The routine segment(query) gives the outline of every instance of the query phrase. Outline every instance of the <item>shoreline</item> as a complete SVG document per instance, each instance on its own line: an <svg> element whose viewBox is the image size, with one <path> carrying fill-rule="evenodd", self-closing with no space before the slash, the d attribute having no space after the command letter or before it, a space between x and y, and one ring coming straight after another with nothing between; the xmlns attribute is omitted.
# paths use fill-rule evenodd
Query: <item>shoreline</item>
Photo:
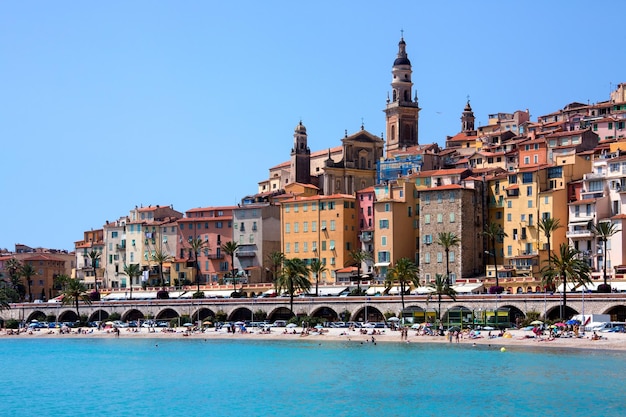
<svg viewBox="0 0 626 417"><path fill-rule="evenodd" d="M22 332L18 334L8 334L6 329L0 330L0 339L35 339L115 338L126 339L131 338L156 339L190 339L223 340L233 339L242 340L298 340L371 342L373 336L376 343L416 343L457 344L475 346L486 346L509 349L513 348L552 349L559 348L583 350L593 350L626 351L626 333L598 333L602 338L598 340L592 340L593 332L588 332L582 337L560 337L549 340L546 336L539 340L530 331L510 330L506 332L508 337L489 337L485 334L478 338L459 337L458 342L455 337L441 336L427 336L417 335L415 330L410 330L404 339L401 332L387 329L380 333L372 335L370 330L365 334L345 328L332 328L324 329L323 333L311 332L307 335L302 336L302 328L289 329L274 327L269 334L253 328L245 333L228 333L223 329L217 331L213 328L209 328L205 332L188 330L183 327L164 331L157 329L151 333L148 328L122 328L118 337L113 330L98 330L94 328L84 328L74 329L69 333L60 334L59 329L42 329Z"/></svg>

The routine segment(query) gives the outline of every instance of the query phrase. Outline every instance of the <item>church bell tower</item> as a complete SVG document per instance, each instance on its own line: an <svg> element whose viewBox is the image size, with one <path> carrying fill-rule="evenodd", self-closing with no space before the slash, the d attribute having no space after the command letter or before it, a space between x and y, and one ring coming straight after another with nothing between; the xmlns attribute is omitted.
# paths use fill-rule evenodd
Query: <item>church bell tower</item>
<svg viewBox="0 0 626 417"><path fill-rule="evenodd" d="M386 117L386 135L387 143L386 148L387 152L412 146L418 145L418 131L419 109L417 94L412 98L412 92L413 84L411 79L412 71L411 63L406 52L406 44L402 36L399 44L398 53L392 68L392 96L387 98L387 104L385 109Z"/></svg>

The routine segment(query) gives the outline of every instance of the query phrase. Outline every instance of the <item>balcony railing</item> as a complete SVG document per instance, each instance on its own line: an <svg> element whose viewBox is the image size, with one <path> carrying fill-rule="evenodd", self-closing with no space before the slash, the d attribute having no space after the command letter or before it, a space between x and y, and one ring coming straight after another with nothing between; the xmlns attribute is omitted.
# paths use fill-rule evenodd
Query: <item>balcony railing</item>
<svg viewBox="0 0 626 417"><path fill-rule="evenodd" d="M253 257L257 254L253 251L242 251L240 250L236 252L236 256L239 257Z"/></svg>
<svg viewBox="0 0 626 417"><path fill-rule="evenodd" d="M207 255L208 260L209 259L222 259L224 258L224 254L220 253L221 254L213 254L211 253Z"/></svg>
<svg viewBox="0 0 626 417"><path fill-rule="evenodd" d="M587 238L593 237L593 232L589 230L574 230L572 231L567 231L566 233L566 237L574 239Z"/></svg>

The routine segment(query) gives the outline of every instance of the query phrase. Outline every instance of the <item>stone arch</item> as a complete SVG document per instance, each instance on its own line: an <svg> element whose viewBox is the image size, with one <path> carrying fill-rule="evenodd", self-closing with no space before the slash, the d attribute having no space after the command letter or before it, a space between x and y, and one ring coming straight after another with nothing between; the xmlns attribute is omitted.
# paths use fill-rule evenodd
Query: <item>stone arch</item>
<svg viewBox="0 0 626 417"><path fill-rule="evenodd" d="M268 315L268 319L271 323L272 322L276 320L288 320L293 317L295 316L292 311L288 308L284 307L279 307L271 311Z"/></svg>
<svg viewBox="0 0 626 417"><path fill-rule="evenodd" d="M352 314L351 321L364 322L380 322L385 320L383 313L377 308L371 305L364 305L360 307Z"/></svg>
<svg viewBox="0 0 626 417"><path fill-rule="evenodd" d="M144 319L144 315L140 310L136 309L131 309L122 314L121 320L124 321L132 321Z"/></svg>
<svg viewBox="0 0 626 417"><path fill-rule="evenodd" d="M47 317L45 313L39 310L33 310L28 316L26 320L26 322L31 322L32 320L45 321Z"/></svg>
<svg viewBox="0 0 626 417"><path fill-rule="evenodd" d="M69 309L62 312L61 312L57 318L57 322L75 322L79 320L79 317L74 310Z"/></svg>
<svg viewBox="0 0 626 417"><path fill-rule="evenodd" d="M413 323L420 324L425 322L434 323L436 320L437 315L436 310L432 308L428 309L425 309L417 305L410 305L405 307L405 309L401 311L402 317L405 321L405 323Z"/></svg>
<svg viewBox="0 0 626 417"><path fill-rule="evenodd" d="M621 304L618 304L606 309L604 314L610 314L611 316L612 321L622 322L626 322L626 306Z"/></svg>
<svg viewBox="0 0 626 417"><path fill-rule="evenodd" d="M253 311L246 307L241 307L232 311L229 316L228 321L241 321L252 320Z"/></svg>
<svg viewBox="0 0 626 417"><path fill-rule="evenodd" d="M327 321L331 321L330 322L339 320L338 319L338 313L333 309L329 307L325 306L320 306L311 312L311 317L323 318Z"/></svg>
<svg viewBox="0 0 626 417"><path fill-rule="evenodd" d="M469 326L474 324L474 311L466 306L461 305L457 306L451 306L445 313L441 315L441 322L448 326L457 326L464 327Z"/></svg>
<svg viewBox="0 0 626 417"><path fill-rule="evenodd" d="M561 304L553 307L547 310L547 316L546 320L556 320L560 319L560 314ZM568 304L565 311L563 315L563 319L566 320L570 317L574 315L578 314L578 312Z"/></svg>
<svg viewBox="0 0 626 417"><path fill-rule="evenodd" d="M109 314L106 310L98 309L91 313L88 318L88 321L92 322L95 321L104 321L109 318Z"/></svg>
<svg viewBox="0 0 626 417"><path fill-rule="evenodd" d="M509 310L509 322L513 325L517 325L519 324L525 319L526 315L522 310L517 307L513 305L503 305L502 308L505 308Z"/></svg>
<svg viewBox="0 0 626 417"><path fill-rule="evenodd" d="M181 315L175 310L171 308L165 308L157 313L156 318L156 320L169 320L177 318Z"/></svg>
<svg viewBox="0 0 626 417"><path fill-rule="evenodd" d="M202 321L209 319L212 319L209 321L213 321L215 314L211 309L205 307L201 307L193 313L191 317L193 322Z"/></svg>

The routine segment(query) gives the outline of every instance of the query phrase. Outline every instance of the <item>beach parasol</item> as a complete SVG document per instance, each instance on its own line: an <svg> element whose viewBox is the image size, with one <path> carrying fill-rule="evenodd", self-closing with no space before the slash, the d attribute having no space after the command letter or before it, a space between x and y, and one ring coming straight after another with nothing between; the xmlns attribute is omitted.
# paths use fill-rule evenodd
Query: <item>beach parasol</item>
<svg viewBox="0 0 626 417"><path fill-rule="evenodd" d="M400 320L400 318L396 317L391 317L386 320L388 321L395 322L399 322Z"/></svg>
<svg viewBox="0 0 626 417"><path fill-rule="evenodd" d="M294 323L290 323L285 327L290 328L294 328L298 326Z"/></svg>
<svg viewBox="0 0 626 417"><path fill-rule="evenodd" d="M204 320L203 325L211 325L214 324L210 321L205 321Z"/></svg>
<svg viewBox="0 0 626 417"><path fill-rule="evenodd" d="M183 326L186 327L190 327L194 325L191 323L184 323Z"/></svg>
<svg viewBox="0 0 626 417"><path fill-rule="evenodd" d="M560 327L566 327L567 325L567 324L560 322L556 323L555 322L555 326Z"/></svg>
<svg viewBox="0 0 626 417"><path fill-rule="evenodd" d="M245 323L241 321L238 321L236 322L235 323L236 326L241 326L245 325Z"/></svg>
<svg viewBox="0 0 626 417"><path fill-rule="evenodd" d="M323 326L318 324L318 325L315 326L316 329L322 329L323 327Z"/></svg>
<svg viewBox="0 0 626 417"><path fill-rule="evenodd" d="M529 324L534 325L542 325L543 323L542 321L536 320L534 321L533 321Z"/></svg>
<svg viewBox="0 0 626 417"><path fill-rule="evenodd" d="M448 330L452 332L460 331L461 329L457 326L452 326L454 327L450 327Z"/></svg>
<svg viewBox="0 0 626 417"><path fill-rule="evenodd" d="M114 322L110 321L105 322L105 325L109 325L110 326L114 325Z"/></svg>
<svg viewBox="0 0 626 417"><path fill-rule="evenodd" d="M571 319L567 321L566 324L571 325L578 325L582 323L578 320L574 319Z"/></svg>

